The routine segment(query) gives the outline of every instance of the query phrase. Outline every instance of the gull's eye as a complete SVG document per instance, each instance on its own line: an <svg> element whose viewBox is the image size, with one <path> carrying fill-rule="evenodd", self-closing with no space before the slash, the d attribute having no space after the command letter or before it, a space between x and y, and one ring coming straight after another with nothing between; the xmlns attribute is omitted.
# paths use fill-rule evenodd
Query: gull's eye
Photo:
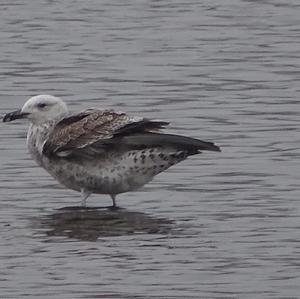
<svg viewBox="0 0 300 299"><path fill-rule="evenodd" d="M39 109L42 109L46 107L48 105L45 103L38 103L37 106Z"/></svg>

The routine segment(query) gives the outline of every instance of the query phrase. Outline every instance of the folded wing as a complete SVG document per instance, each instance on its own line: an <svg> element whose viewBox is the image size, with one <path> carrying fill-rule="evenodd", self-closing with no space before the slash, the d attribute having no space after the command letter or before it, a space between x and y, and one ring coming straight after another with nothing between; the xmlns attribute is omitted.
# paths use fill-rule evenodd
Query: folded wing
<svg viewBox="0 0 300 299"><path fill-rule="evenodd" d="M74 153L87 153L91 155L99 152L101 147L116 143L112 139L133 135L140 133L154 132L165 127L168 123L166 122L150 120L145 118L136 117L132 117L124 113L116 112L112 110L92 110L90 109L63 119L57 123L43 147L43 153L47 156L52 156L54 155L62 157L69 156Z"/></svg>

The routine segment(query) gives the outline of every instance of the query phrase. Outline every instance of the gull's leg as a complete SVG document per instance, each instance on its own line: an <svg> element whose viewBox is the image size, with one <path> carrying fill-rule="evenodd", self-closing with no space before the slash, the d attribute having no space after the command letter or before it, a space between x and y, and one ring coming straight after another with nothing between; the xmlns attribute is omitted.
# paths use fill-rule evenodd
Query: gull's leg
<svg viewBox="0 0 300 299"><path fill-rule="evenodd" d="M116 195L114 194L110 194L111 198L113 203L112 208L117 208L116 201Z"/></svg>
<svg viewBox="0 0 300 299"><path fill-rule="evenodd" d="M91 193L84 189L81 189L81 199L82 197L81 205L82 207L86 207L86 201L88 197L89 197Z"/></svg>

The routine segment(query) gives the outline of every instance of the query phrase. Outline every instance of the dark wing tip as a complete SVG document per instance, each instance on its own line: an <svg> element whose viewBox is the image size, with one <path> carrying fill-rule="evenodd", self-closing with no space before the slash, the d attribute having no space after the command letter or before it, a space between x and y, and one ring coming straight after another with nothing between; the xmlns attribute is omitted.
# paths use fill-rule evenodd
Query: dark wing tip
<svg viewBox="0 0 300 299"><path fill-rule="evenodd" d="M207 147L206 150L214 151L219 152L221 152L221 148L213 143L211 142L205 142L207 143Z"/></svg>

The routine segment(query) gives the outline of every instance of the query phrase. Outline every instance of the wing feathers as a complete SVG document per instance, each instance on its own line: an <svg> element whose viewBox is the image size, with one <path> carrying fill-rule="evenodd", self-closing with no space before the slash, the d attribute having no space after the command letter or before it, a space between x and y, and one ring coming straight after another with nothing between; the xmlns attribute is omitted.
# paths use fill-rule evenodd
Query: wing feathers
<svg viewBox="0 0 300 299"><path fill-rule="evenodd" d="M147 132L145 133L137 134L118 137L102 142L96 142L93 146L100 148L100 147L118 145L116 146L121 147L128 149L137 149L153 147L167 147L172 148L178 150L183 150L191 152L206 151L221 151L219 147L214 144L215 143L200 140L193 138L184 136L169 134L164 134Z"/></svg>
<svg viewBox="0 0 300 299"><path fill-rule="evenodd" d="M108 146L128 149L137 148L143 148L157 146L168 146L180 150L186 150L193 153L203 150L216 151L220 151L219 147L212 143L182 136L167 134L160 134L156 132L168 125L168 122L151 120L142 118L131 117L124 113L119 113L109 110L87 110L78 114L73 115L58 122L45 143L43 147L43 154L49 156L66 157L75 154L79 155L92 156L101 154Z"/></svg>
<svg viewBox="0 0 300 299"><path fill-rule="evenodd" d="M126 135L144 132L149 132L158 130L163 129L170 124L167 122L150 120L146 119L142 119L142 120L132 123L130 123L124 126L117 130L114 134L114 136Z"/></svg>
<svg viewBox="0 0 300 299"><path fill-rule="evenodd" d="M170 134L166 134L148 133L149 134L144 134L140 136L130 136L126 137L128 142L145 143L149 146L149 145L164 146L168 146L173 147L179 150L196 151L216 151L221 152L220 148L213 143L189 137L177 135Z"/></svg>
<svg viewBox="0 0 300 299"><path fill-rule="evenodd" d="M95 143L96 142L110 139L117 135L123 135L141 132L146 132L161 129L169 123L158 121L153 121L141 118L128 116L127 114L115 112L111 110L87 110L75 115L73 115L58 122L54 129L50 134L48 139L44 145L43 149L43 153L48 156L62 152L70 151L71 152L86 147Z"/></svg>

